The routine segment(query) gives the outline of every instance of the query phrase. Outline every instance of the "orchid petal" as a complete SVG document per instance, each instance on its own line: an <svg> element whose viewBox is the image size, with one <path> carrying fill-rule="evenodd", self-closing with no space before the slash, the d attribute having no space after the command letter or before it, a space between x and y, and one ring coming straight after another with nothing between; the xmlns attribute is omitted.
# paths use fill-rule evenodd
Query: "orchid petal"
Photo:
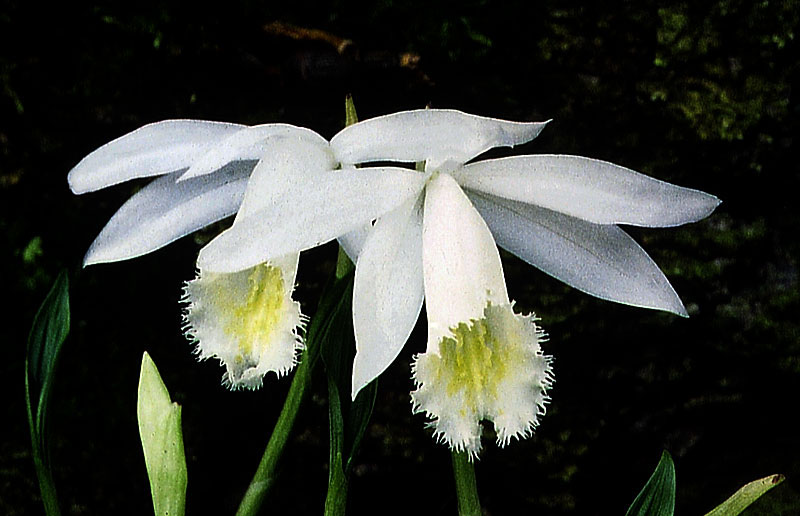
<svg viewBox="0 0 800 516"><path fill-rule="evenodd" d="M373 227L373 220L364 224L360 227L341 236L337 239L340 246L355 265L359 255ZM355 169L354 165L344 165L342 169Z"/></svg>
<svg viewBox="0 0 800 516"><path fill-rule="evenodd" d="M401 206L378 219L358 258L353 289L353 320L356 344L356 353L353 367L352 394L353 400L361 389L378 376L396 359L413 330L422 306L424 294L422 266L422 195L407 201Z"/></svg>
<svg viewBox="0 0 800 516"><path fill-rule="evenodd" d="M683 316L687 313L680 299L660 269L639 245L621 229L613 225L598 225L542 208L467 190L468 195L491 229L498 244L523 260L571 286L599 298L635 306L664 310Z"/></svg>
<svg viewBox="0 0 800 516"><path fill-rule="evenodd" d="M267 148L268 154L261 159L252 172L244 199L237 215L237 220L248 217L279 202L285 191L292 185L297 185L309 177L336 168L336 163L326 141L323 146L318 142L302 138L275 136L269 139Z"/></svg>
<svg viewBox="0 0 800 516"><path fill-rule="evenodd" d="M100 147L82 159L68 174L68 182L73 193L80 194L96 190L136 178L156 176L186 168L224 138L239 131L246 126L227 123L192 120L168 120L146 125L114 140Z"/></svg>
<svg viewBox="0 0 800 516"><path fill-rule="evenodd" d="M195 161L179 180L182 181L194 177L211 173L232 161L239 160L261 159L264 155L268 155L275 137L292 138L314 143L322 147L327 147L329 142L312 130L287 124L263 124L258 126L247 127L230 135L208 151L199 159Z"/></svg>
<svg viewBox="0 0 800 516"><path fill-rule="evenodd" d="M92 244L84 259L84 266L133 258L149 253L207 225L234 214L241 203L250 173L254 165L254 161L238 161L227 165L214 174L176 183L180 171L157 179L146 186L128 200L109 221Z"/></svg>
<svg viewBox="0 0 800 516"><path fill-rule="evenodd" d="M481 318L488 302L498 305L509 303L502 267L498 250L489 228L454 179L446 174L439 174L426 187L423 229L423 265L426 305L428 320L428 351L439 342L440 338L450 334L450 329L463 322Z"/></svg>
<svg viewBox="0 0 800 516"><path fill-rule="evenodd" d="M436 163L448 160L463 163L494 147L518 145L534 139L548 122L522 123L471 115L456 110L436 109L422 109L396 113L369 119L347 127L332 138L331 146L340 162L349 164L376 161L418 162L432 159Z"/></svg>
<svg viewBox="0 0 800 516"><path fill-rule="evenodd" d="M198 260L199 267L215 272L233 272L247 268L273 257L312 248L353 230L393 209L419 193L424 186L425 176L412 170L390 167L364 169L333 170L310 175L303 180L288 185L273 203L247 217L238 218L233 226L219 235L201 250Z"/></svg>
<svg viewBox="0 0 800 516"><path fill-rule="evenodd" d="M464 187L497 196L543 207L598 224L626 224L650 227L669 227L696 221L708 216L721 202L714 196L700 191L673 185L611 163L578 156L560 155L530 155L480 161L466 166L457 173L457 180Z"/></svg>

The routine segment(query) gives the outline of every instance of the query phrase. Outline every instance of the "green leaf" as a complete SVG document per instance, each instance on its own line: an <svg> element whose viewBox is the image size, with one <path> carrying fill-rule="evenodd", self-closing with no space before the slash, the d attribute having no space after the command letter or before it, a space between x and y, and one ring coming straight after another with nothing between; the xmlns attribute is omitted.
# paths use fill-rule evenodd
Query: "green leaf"
<svg viewBox="0 0 800 516"><path fill-rule="evenodd" d="M187 474L181 426L181 409L179 405L171 402L168 390L163 382L155 365L149 355L145 351L142 361L138 390L137 412L140 436L150 483L154 512L158 516L183 516L185 509L185 498L187 482Z"/></svg>
<svg viewBox="0 0 800 516"><path fill-rule="evenodd" d="M352 465L353 458L356 453L371 415L377 390L377 382L373 382L362 390L352 403L350 399L353 358L356 354L351 312L354 271L350 270L344 277L333 279L323 294L320 305L309 332L308 341L319 347L320 356L324 364L328 385L329 399L330 447L329 486L325 514L343 514L346 503L347 481Z"/></svg>
<svg viewBox="0 0 800 516"><path fill-rule="evenodd" d="M343 450L344 446L344 420L342 412L342 403L337 385L342 376L343 359L337 356L342 345L342 336L346 337L348 307L351 303L354 270L350 269L342 277L338 271L323 292L318 309L309 332L308 341L317 349L325 365L329 396L329 479L324 512L325 516L341 515L345 514L347 495L347 477L344 470ZM352 322L350 326L352 334Z"/></svg>
<svg viewBox="0 0 800 516"><path fill-rule="evenodd" d="M345 289L337 289L338 301L328 316L329 321L325 333L321 335L320 350L328 380L329 388L332 432L336 431L337 435L332 436L332 442L338 443L338 451L342 455L344 471L349 474L350 464L370 419L377 390L377 382L372 382L361 391L354 401L350 401L353 362L355 355L355 342L352 321L352 287L354 275L352 272L337 282Z"/></svg>
<svg viewBox="0 0 800 516"><path fill-rule="evenodd" d="M61 348L69 332L70 320L68 275L63 269L35 316L28 339L25 369L26 401L32 445L33 457L47 516L60 514L50 467L46 420L50 394Z"/></svg>
<svg viewBox="0 0 800 516"><path fill-rule="evenodd" d="M45 427L46 410L55 370L62 345L68 334L70 325L70 314L68 288L68 277L66 271L62 271L59 275L36 315L29 335L28 342L26 366L29 399L29 409L37 432L41 435Z"/></svg>
<svg viewBox="0 0 800 516"><path fill-rule="evenodd" d="M626 516L672 516L674 512L675 500L675 473L674 464L668 452L664 451L655 470L626 513Z"/></svg>
<svg viewBox="0 0 800 516"><path fill-rule="evenodd" d="M782 483L785 478L782 474L775 474L754 481L747 484L740 489L716 508L709 512L706 516L735 516L741 513L750 505L763 495L774 487Z"/></svg>

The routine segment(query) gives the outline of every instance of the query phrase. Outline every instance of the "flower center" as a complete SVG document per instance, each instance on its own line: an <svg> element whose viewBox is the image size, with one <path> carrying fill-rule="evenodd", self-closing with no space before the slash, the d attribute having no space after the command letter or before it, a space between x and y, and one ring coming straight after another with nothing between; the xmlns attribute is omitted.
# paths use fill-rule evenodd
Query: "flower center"
<svg viewBox="0 0 800 516"><path fill-rule="evenodd" d="M414 381L417 387L411 396L415 412L426 412L436 437L446 442L455 450L468 452L471 458L476 457L480 449L481 420L492 420L496 431L498 444L503 446L512 440L529 436L537 425L548 398L546 392L553 382L551 358L543 354L540 345L545 335L534 322L533 316L515 314L511 305L488 305L480 319L460 323L438 342L438 348L416 356L412 368Z"/></svg>
<svg viewBox="0 0 800 516"><path fill-rule="evenodd" d="M435 381L444 383L447 395L452 397L462 392L469 410L475 411L487 397L497 399L498 387L506 377L508 370L508 364L514 360L515 351L519 346L502 345L496 332L492 333L488 319L481 319L468 323L461 323L452 330L453 337L446 337L440 342L439 355L435 369Z"/></svg>
<svg viewBox="0 0 800 516"><path fill-rule="evenodd" d="M297 356L303 346L299 331L304 323L299 304L293 300L285 278L285 269L278 265L264 263L236 273L215 273L200 271L195 279L186 284L184 300L188 305L184 315L184 330L188 338L197 344L196 351L200 359L217 358L227 367L222 382L233 388L259 388L266 372L273 371L279 377L289 372L297 363Z"/></svg>
<svg viewBox="0 0 800 516"><path fill-rule="evenodd" d="M263 345L269 342L269 338L278 325L285 296L281 269L265 264L261 264L250 270L247 279L248 289L244 300L238 299L233 299L225 293L219 292L225 297L227 302L223 305L228 313L223 317L225 334L236 341L239 353L234 359L239 363L256 361L261 354L261 349L255 349L256 345Z"/></svg>

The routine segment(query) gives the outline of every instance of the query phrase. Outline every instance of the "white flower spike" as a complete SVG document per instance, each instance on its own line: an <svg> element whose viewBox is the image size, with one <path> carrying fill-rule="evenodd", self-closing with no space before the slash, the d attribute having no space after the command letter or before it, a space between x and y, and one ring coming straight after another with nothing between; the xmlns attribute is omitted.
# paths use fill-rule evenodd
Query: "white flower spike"
<svg viewBox="0 0 800 516"><path fill-rule="evenodd" d="M129 259L151 252L185 235L238 212L236 222L276 199L246 195L247 184L255 191L260 183L268 182L285 186L307 175L329 170L335 166L327 141L312 131L284 124L268 124L254 127L193 120L173 120L147 125L101 147L82 160L69 174L68 181L74 193L83 193L135 178L162 175L128 200L112 218L92 244L84 260L84 265ZM296 251L264 262L234 274L212 273L199 269L197 277L186 284L183 301L187 303L184 331L195 344L199 359L219 358L227 368L222 382L234 389L259 387L265 374L271 370L281 377L293 368L303 344L299 334L305 322L298 303L292 299L299 255Z"/></svg>

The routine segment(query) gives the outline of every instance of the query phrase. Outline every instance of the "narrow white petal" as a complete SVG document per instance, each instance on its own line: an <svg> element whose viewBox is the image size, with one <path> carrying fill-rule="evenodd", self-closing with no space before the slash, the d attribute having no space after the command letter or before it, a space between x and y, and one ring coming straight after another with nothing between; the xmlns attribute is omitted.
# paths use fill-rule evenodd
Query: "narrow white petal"
<svg viewBox="0 0 800 516"><path fill-rule="evenodd" d="M721 202L714 196L700 191L673 185L611 163L578 156L560 155L529 155L481 161L467 165L457 173L457 180L462 186L494 195L543 207L599 224L626 224L651 227L669 227L696 221L708 216Z"/></svg>
<svg viewBox="0 0 800 516"><path fill-rule="evenodd" d="M213 146L228 136L237 132L246 126L235 124L195 120L167 120L146 125L100 147L82 159L69 173L68 182L73 193L78 194L93 191L136 178L155 176L187 168Z"/></svg>
<svg viewBox="0 0 800 516"><path fill-rule="evenodd" d="M424 296L422 262L422 195L407 201L398 208L378 219L358 258L353 289L353 320L356 344L356 354L353 367L352 394L353 400L359 390L381 374L395 359L402 349L415 325L421 309Z"/></svg>
<svg viewBox="0 0 800 516"><path fill-rule="evenodd" d="M309 142L322 147L327 147L329 142L312 130L287 124L264 124L245 128L227 137L209 150L199 159L193 163L180 179L182 181L194 177L211 173L228 163L235 160L256 160L269 156L273 137L292 138Z"/></svg>
<svg viewBox="0 0 800 516"><path fill-rule="evenodd" d="M341 163L360 163L374 161L418 162L428 160L439 162L450 160L463 163L494 147L518 145L534 139L548 122L525 123L508 121L467 114L456 110L438 109L423 109L401 112L369 119L347 127L333 137L330 144Z"/></svg>
<svg viewBox="0 0 800 516"><path fill-rule="evenodd" d="M368 236L372 230L374 221L370 221L355 229L341 236L337 239L340 246L351 260L355 264ZM348 170L355 169L354 165L345 165L341 168Z"/></svg>
<svg viewBox="0 0 800 516"><path fill-rule="evenodd" d="M655 263L635 241L617 226L595 224L545 209L468 190L469 196L491 229L499 245L548 274L580 290L603 299L636 306L663 310L686 316L685 308L667 279Z"/></svg>
<svg viewBox="0 0 800 516"><path fill-rule="evenodd" d="M335 168L336 164L327 143L321 144L317 141L291 136L272 136L268 142L267 155L262 156L251 175L244 199L237 215L237 220L248 217L281 201L285 191L293 185L297 186L308 178Z"/></svg>
<svg viewBox="0 0 800 516"><path fill-rule="evenodd" d="M176 183L181 172L176 172L157 179L132 196L113 216L92 244L84 259L84 266L133 258L153 251L205 226L235 213L243 198L249 175L254 165L254 161L238 161L228 165L214 174Z"/></svg>
<svg viewBox="0 0 800 516"><path fill-rule="evenodd" d="M302 181L291 184L269 205L247 217L238 218L233 226L219 235L201 250L198 260L199 267L216 272L233 272L247 268L273 257L313 248L355 229L393 209L420 192L425 182L425 175L407 169L385 167L376 168L328 171L308 176Z"/></svg>
<svg viewBox="0 0 800 516"><path fill-rule="evenodd" d="M426 306L428 321L428 351L439 342L440 338L450 334L450 329L458 324L482 317L488 302L507 305L509 301L498 250L489 228L453 178L445 174L440 174L427 185L425 198L423 230L423 265Z"/></svg>

